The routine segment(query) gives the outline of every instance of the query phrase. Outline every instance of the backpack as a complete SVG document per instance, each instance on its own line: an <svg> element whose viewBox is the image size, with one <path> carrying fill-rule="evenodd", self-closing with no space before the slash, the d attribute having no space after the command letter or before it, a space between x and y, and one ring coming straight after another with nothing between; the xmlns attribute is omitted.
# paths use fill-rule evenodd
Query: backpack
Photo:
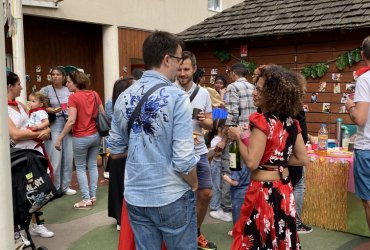
<svg viewBox="0 0 370 250"><path fill-rule="evenodd" d="M19 149L11 148L11 162L12 182L13 204L14 224L24 227L29 216L29 214L36 212L47 203L58 196L57 191L52 182L47 172L48 163L45 157L38 151L30 149Z"/></svg>

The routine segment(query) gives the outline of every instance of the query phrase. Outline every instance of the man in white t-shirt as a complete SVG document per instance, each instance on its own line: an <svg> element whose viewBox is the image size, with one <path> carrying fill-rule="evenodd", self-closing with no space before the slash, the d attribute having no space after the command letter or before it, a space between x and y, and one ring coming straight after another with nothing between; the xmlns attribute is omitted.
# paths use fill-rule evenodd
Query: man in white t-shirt
<svg viewBox="0 0 370 250"><path fill-rule="evenodd" d="M354 146L355 150L354 172L355 188L355 192L358 197L361 198L364 206L368 226L370 230L370 108L369 110L370 102L370 36L368 36L363 40L361 55L367 66L356 71L354 75L358 77L357 79L354 100L348 99L345 105L352 121L358 126L357 131L357 135Z"/></svg>
<svg viewBox="0 0 370 250"><path fill-rule="evenodd" d="M198 249L217 249L217 247L214 243L207 240L200 232L200 228L206 215L209 203L212 196L212 182L209 162L207 156L208 150L203 136L202 129L211 130L213 125L212 114L212 105L209 93L207 90L197 85L193 82L193 76L197 69L195 55L188 51L184 51L182 55L183 61L178 70L177 77L177 82L174 83L175 86L182 89L189 94L191 105L193 109L199 109L199 113L193 116L193 128L195 147L195 153L201 158L197 164L198 189L197 194L197 217L198 239Z"/></svg>

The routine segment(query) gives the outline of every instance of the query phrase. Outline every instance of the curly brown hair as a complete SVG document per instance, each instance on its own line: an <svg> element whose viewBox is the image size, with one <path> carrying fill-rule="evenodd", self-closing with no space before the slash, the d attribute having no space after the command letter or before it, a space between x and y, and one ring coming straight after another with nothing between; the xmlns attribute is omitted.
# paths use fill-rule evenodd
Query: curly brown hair
<svg viewBox="0 0 370 250"><path fill-rule="evenodd" d="M32 96L37 100L43 105L43 107L47 108L49 105L49 98L42 93L43 92L38 91L36 92L32 92L31 91L30 96Z"/></svg>
<svg viewBox="0 0 370 250"><path fill-rule="evenodd" d="M266 109L270 112L277 113L281 115L293 116L297 114L302 108L303 104L303 95L304 97L306 86L305 88L306 83L305 78L300 74L290 70L287 70L277 65L269 65L260 68L260 74L257 78L261 77L265 79L265 83L261 91L261 94L264 98L267 106Z"/></svg>

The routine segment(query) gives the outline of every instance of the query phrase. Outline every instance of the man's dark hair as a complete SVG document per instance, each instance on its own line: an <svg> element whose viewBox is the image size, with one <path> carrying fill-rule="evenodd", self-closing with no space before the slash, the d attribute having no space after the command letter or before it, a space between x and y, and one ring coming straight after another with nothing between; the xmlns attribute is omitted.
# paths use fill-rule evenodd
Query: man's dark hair
<svg viewBox="0 0 370 250"><path fill-rule="evenodd" d="M363 40L362 45L362 50L364 55L367 60L370 60L370 36L368 36Z"/></svg>
<svg viewBox="0 0 370 250"><path fill-rule="evenodd" d="M199 68L197 68L197 69L193 76L193 82L197 84L199 84L201 79L204 75L204 73L203 69Z"/></svg>
<svg viewBox="0 0 370 250"><path fill-rule="evenodd" d="M132 75L134 80L138 80L142 77L143 73L144 70L139 68L134 68L132 71Z"/></svg>
<svg viewBox="0 0 370 250"><path fill-rule="evenodd" d="M175 35L168 32L162 31L155 31L145 39L142 49L144 62L146 69L151 69L154 67L160 67L160 66L165 55L175 55L178 46L184 48L184 44L182 40Z"/></svg>
<svg viewBox="0 0 370 250"><path fill-rule="evenodd" d="M232 73L233 71L237 76L242 77L244 77L249 73L247 68L246 67L243 63L236 63L232 65L230 69Z"/></svg>
<svg viewBox="0 0 370 250"><path fill-rule="evenodd" d="M114 84L112 96L112 111L114 111L114 106L116 102L116 101L121 93L124 92L127 88L131 86L134 81L134 78L132 77L128 77L121 79L117 80Z"/></svg>
<svg viewBox="0 0 370 250"><path fill-rule="evenodd" d="M184 51L182 54L182 58L184 62L187 58L188 59L190 60L193 67L195 67L197 64L195 55L192 52L188 51Z"/></svg>

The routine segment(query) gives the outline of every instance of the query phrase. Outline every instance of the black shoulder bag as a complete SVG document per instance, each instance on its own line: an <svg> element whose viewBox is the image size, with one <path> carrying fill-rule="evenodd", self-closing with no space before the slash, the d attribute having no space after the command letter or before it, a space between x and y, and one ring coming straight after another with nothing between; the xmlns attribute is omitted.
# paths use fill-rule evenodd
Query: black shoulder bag
<svg viewBox="0 0 370 250"><path fill-rule="evenodd" d="M191 103L197 94L200 88L198 85L197 85L190 97L190 101Z"/></svg>
<svg viewBox="0 0 370 250"><path fill-rule="evenodd" d="M141 110L141 108L144 103L153 92L162 87L164 87L168 85L169 84L163 83L161 83L154 86L147 91L141 99L136 107L133 112L129 120L128 125L128 135L130 135L131 129L134 122L134 121L139 114Z"/></svg>

